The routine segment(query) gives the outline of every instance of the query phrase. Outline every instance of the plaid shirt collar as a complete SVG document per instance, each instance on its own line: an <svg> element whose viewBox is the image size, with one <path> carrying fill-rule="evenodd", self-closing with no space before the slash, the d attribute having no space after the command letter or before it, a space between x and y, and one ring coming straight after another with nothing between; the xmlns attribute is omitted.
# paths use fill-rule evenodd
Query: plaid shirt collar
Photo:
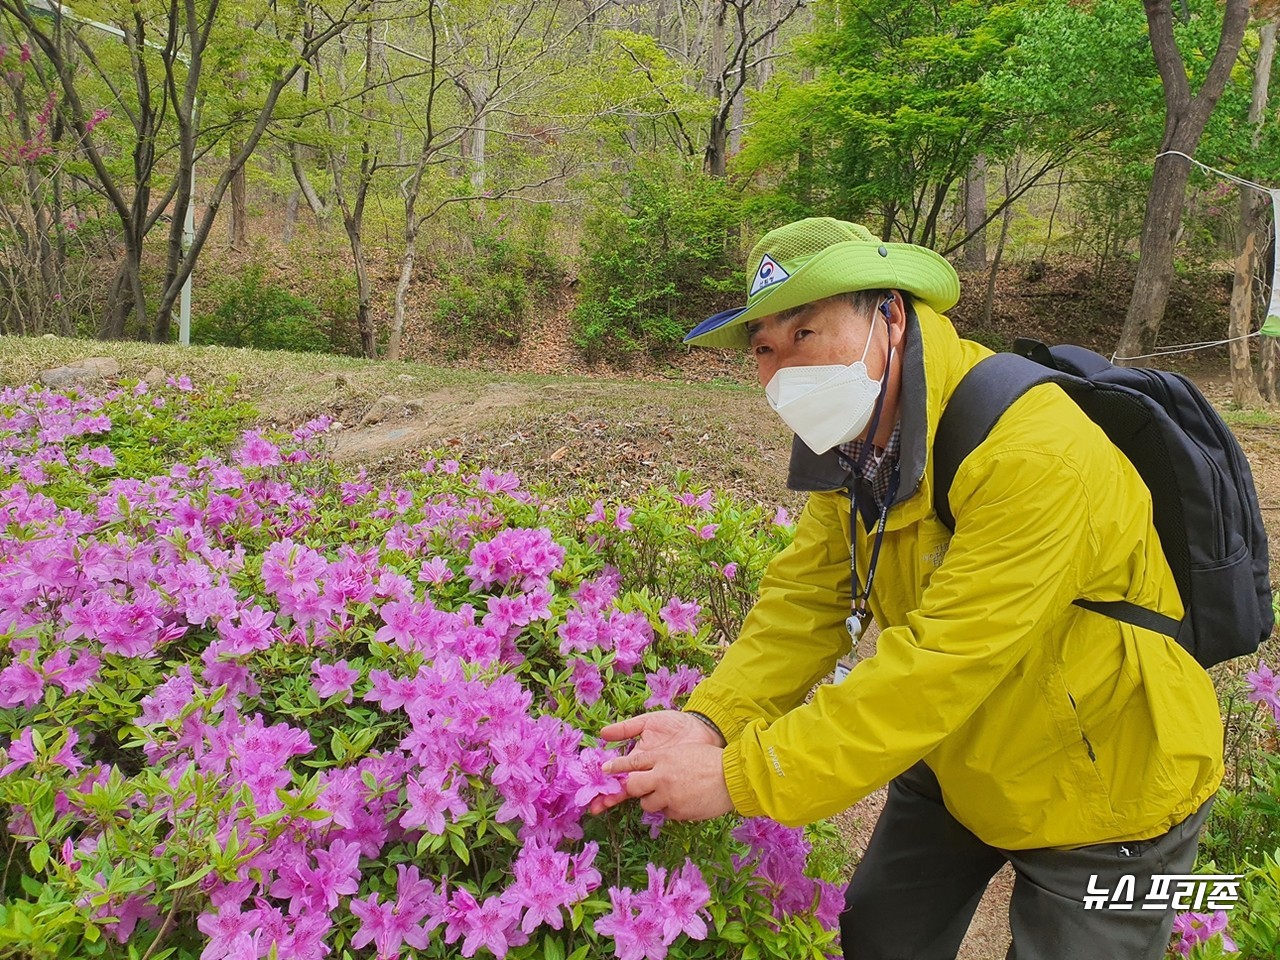
<svg viewBox="0 0 1280 960"><path fill-rule="evenodd" d="M882 508L887 497L890 483L895 467L899 460L901 445L901 422L894 429L881 456L876 457L873 451L859 477L869 488L877 508ZM863 450L865 441L855 440L839 447L839 452L855 470Z"/></svg>

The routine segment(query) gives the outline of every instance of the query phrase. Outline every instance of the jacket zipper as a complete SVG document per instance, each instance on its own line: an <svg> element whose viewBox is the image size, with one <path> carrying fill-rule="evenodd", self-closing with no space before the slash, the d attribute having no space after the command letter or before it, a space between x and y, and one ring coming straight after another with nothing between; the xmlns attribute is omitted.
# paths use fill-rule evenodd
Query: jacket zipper
<svg viewBox="0 0 1280 960"><path fill-rule="evenodd" d="M1096 763L1097 759L1088 737L1084 734L1081 728L1081 736L1086 748L1089 757L1092 762ZM1068 697L1073 710L1076 714L1078 723L1079 723L1078 710L1074 697L1068 692Z"/></svg>

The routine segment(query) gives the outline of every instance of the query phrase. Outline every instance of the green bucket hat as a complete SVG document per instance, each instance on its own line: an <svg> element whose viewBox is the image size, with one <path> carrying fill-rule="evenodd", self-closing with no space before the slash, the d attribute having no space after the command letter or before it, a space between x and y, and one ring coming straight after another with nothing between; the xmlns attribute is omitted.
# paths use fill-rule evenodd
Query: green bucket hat
<svg viewBox="0 0 1280 960"><path fill-rule="evenodd" d="M941 313L951 308L959 299L959 281L953 266L936 252L913 244L883 242L859 224L824 217L799 220L768 232L750 253L747 305L718 313L696 326L683 341L698 346L741 348L749 344L745 325L755 320L840 293L869 289L894 289L908 292Z"/></svg>

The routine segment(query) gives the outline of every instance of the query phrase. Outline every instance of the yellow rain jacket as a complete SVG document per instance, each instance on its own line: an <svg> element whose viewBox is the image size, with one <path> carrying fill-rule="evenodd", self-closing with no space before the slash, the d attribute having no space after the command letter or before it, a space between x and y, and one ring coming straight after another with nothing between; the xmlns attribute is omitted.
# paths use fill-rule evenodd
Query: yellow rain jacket
<svg viewBox="0 0 1280 960"><path fill-rule="evenodd" d="M876 650L840 684L821 683L808 703L802 701L851 647L844 621L851 607L849 475L833 452L819 458L795 441L790 486L813 490L790 545L772 562L740 635L685 706L714 720L728 740L722 764L736 810L797 826L840 812L922 759L936 774L948 810L985 843L1003 849L1062 847L1157 837L1191 814L1214 793L1222 777L1222 732L1215 692L1205 671L1171 639L1072 605L1074 599L1127 600L1179 619L1181 602L1153 526L1150 494L1133 467L1062 391L1054 385L1037 386L1018 399L956 473L949 497L957 525L952 535L934 514L930 449L941 412L964 373L991 351L959 337L947 319L918 303L908 321L903 355L901 484L888 518L870 604L880 629ZM875 525L855 524L859 571L865 580Z"/></svg>

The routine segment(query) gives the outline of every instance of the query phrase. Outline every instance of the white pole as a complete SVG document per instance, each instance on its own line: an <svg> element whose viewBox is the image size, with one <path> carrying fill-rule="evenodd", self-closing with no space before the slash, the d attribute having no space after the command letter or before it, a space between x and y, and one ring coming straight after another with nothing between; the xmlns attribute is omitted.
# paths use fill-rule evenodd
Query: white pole
<svg viewBox="0 0 1280 960"><path fill-rule="evenodd" d="M192 270L185 279L180 296L180 325L179 342L181 346L190 346L191 295L192 291ZM190 250L194 239L194 193L195 165L193 156L190 175L191 189L185 214L182 242L183 256L186 257Z"/></svg>

